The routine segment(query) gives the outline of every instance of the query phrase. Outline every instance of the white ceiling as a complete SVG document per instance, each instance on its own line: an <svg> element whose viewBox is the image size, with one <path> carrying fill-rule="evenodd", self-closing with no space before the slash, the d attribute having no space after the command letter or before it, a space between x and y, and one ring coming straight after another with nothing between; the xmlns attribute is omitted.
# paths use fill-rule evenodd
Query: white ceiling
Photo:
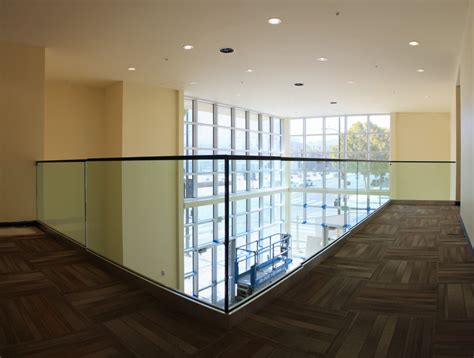
<svg viewBox="0 0 474 358"><path fill-rule="evenodd" d="M456 65L464 28L467 0L348 0L344 1L292 0L214 0L171 0L167 1L121 0L0 0L0 41L16 42L47 47L47 77L92 83L120 80L143 82L184 90L186 95L235 105L277 115L290 117L321 114L405 111L448 111L456 75ZM266 22L269 17L280 17L284 22L273 27ZM235 54L223 55L217 50L222 47L234 47ZM421 42L421 46L413 47L407 45L412 39ZM190 51L182 50L183 44L191 44L196 47ZM315 60L322 55L330 60L324 63ZM294 82L305 82L305 87L293 87ZM126 70L131 66L138 68L134 73ZM253 73L246 73L247 68L256 69ZM424 68L424 73L417 73L417 68ZM189 81L198 81L197 85L189 85ZM329 101L337 101L338 105L330 105Z"/></svg>

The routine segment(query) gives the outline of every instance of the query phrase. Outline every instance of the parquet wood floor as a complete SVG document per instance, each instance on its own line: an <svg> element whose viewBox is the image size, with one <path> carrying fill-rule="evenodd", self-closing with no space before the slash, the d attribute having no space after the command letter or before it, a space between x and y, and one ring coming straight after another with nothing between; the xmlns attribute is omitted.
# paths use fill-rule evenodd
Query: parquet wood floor
<svg viewBox="0 0 474 358"><path fill-rule="evenodd" d="M0 238L0 357L9 357L295 357L472 357L474 353L474 258L461 229L458 208L453 206L392 205L357 234L347 239L338 251L311 271L306 280L291 289L231 330L224 331L170 311L156 299L127 281L93 262L87 255L58 240L42 234Z"/></svg>

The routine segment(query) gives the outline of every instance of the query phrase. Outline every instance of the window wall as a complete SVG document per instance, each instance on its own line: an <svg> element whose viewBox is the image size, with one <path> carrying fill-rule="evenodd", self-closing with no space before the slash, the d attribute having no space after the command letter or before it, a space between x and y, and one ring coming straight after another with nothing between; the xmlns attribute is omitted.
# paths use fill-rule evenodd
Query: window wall
<svg viewBox="0 0 474 358"><path fill-rule="evenodd" d="M291 233L293 237L294 253L304 258L311 256L351 227L388 200L390 187L389 178L389 163L331 162L291 162L290 181ZM290 119L290 137L289 154L294 157L363 160L377 160L388 161L390 157L390 114L368 114L366 115L349 115Z"/></svg>
<svg viewBox="0 0 474 358"><path fill-rule="evenodd" d="M224 206L223 202L224 186L224 160L191 160L185 162L184 261L184 280L185 292L201 299L217 304L224 300ZM282 152L282 120L277 117L199 100L185 99L184 124L184 155L201 155L226 154L264 156L280 156ZM282 232L283 227L283 167L280 161L252 160L238 160L231 163L231 242L234 247L246 246L259 239Z"/></svg>

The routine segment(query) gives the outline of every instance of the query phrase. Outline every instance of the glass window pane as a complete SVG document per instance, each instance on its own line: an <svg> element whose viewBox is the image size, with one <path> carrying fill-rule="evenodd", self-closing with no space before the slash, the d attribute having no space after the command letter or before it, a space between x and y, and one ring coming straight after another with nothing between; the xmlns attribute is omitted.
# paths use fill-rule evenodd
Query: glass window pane
<svg viewBox="0 0 474 358"><path fill-rule="evenodd" d="M246 132L241 130L236 130L235 133L235 149L238 150L246 150Z"/></svg>
<svg viewBox="0 0 474 358"><path fill-rule="evenodd" d="M370 134L369 137L369 143L370 151L371 153L378 152L389 152L390 150L390 135L389 133L385 133L383 134Z"/></svg>
<svg viewBox="0 0 474 358"><path fill-rule="evenodd" d="M336 155L340 152L339 143L339 135L326 135L326 142L325 147L326 155L329 157L335 158L339 157Z"/></svg>
<svg viewBox="0 0 474 358"><path fill-rule="evenodd" d="M272 146L273 144L272 150L273 154L277 155L281 153L281 136L277 135L274 135L272 136L273 142Z"/></svg>
<svg viewBox="0 0 474 358"><path fill-rule="evenodd" d="M230 127L231 125L231 108L229 107L222 106L218 106L218 124L219 126L223 126Z"/></svg>
<svg viewBox="0 0 474 358"><path fill-rule="evenodd" d="M218 131L218 148L221 149L230 149L231 147L231 129L229 128L220 128L219 126Z"/></svg>
<svg viewBox="0 0 474 358"><path fill-rule="evenodd" d="M307 135L316 134L323 134L323 118L319 117L317 118L307 118L306 121L306 133Z"/></svg>
<svg viewBox="0 0 474 358"><path fill-rule="evenodd" d="M237 109L235 111L235 126L236 128L245 129L246 127L246 118L245 113L247 113L243 110Z"/></svg>
<svg viewBox="0 0 474 358"><path fill-rule="evenodd" d="M204 245L212 242L213 240L213 223L211 222L209 223L200 224L199 223L197 232L198 240L198 245Z"/></svg>
<svg viewBox="0 0 474 358"><path fill-rule="evenodd" d="M249 124L250 130L257 131L259 130L258 121L258 114L251 112L250 111L249 118Z"/></svg>
<svg viewBox="0 0 474 358"><path fill-rule="evenodd" d="M192 148L193 144L193 128L194 126L189 124L185 124L184 127L184 142L185 148Z"/></svg>
<svg viewBox="0 0 474 358"><path fill-rule="evenodd" d="M290 123L290 134L293 135L303 135L303 119L292 119Z"/></svg>
<svg viewBox="0 0 474 358"><path fill-rule="evenodd" d="M349 132L347 135L347 149L346 147L347 152L367 152L368 150L367 134L361 134L353 133Z"/></svg>
<svg viewBox="0 0 474 358"><path fill-rule="evenodd" d="M373 132L389 132L390 130L390 115L373 115L371 116L370 117L370 131Z"/></svg>
<svg viewBox="0 0 474 358"><path fill-rule="evenodd" d="M261 135L262 139L262 146L261 151L265 152L269 152L270 150L270 135L266 134L263 134Z"/></svg>
<svg viewBox="0 0 474 358"><path fill-rule="evenodd" d="M340 132L339 123L339 117L326 117L325 119L325 123L326 135L334 134L338 134Z"/></svg>
<svg viewBox="0 0 474 358"><path fill-rule="evenodd" d="M348 133L359 133L366 132L367 130L367 116L363 115L364 116L348 116L347 119Z"/></svg>
<svg viewBox="0 0 474 358"><path fill-rule="evenodd" d="M281 119L279 118L274 117L272 118L273 124L273 128L272 132L276 134L281 134Z"/></svg>
<svg viewBox="0 0 474 358"><path fill-rule="evenodd" d="M199 101L198 103L197 101L198 115L197 122L205 124L213 124L213 105L209 103Z"/></svg>
<svg viewBox="0 0 474 358"><path fill-rule="evenodd" d="M249 150L254 153L249 153L252 154L257 154L259 147L258 139L259 136L257 132L250 132L249 135L249 142L250 140L249 146Z"/></svg>
<svg viewBox="0 0 474 358"><path fill-rule="evenodd" d="M324 152L323 147L323 136L319 135L317 136L307 136L306 139L306 156L311 157L322 157Z"/></svg>
<svg viewBox="0 0 474 358"><path fill-rule="evenodd" d="M303 151L303 137L301 136L291 136L290 139L290 150L291 156L302 157L304 152Z"/></svg>
<svg viewBox="0 0 474 358"><path fill-rule="evenodd" d="M261 131L264 132L269 133L270 131L270 117L266 115L262 115L261 118Z"/></svg>
<svg viewBox="0 0 474 358"><path fill-rule="evenodd" d="M201 125L197 127L197 147L206 149L208 148L212 149L213 147L213 126Z"/></svg>

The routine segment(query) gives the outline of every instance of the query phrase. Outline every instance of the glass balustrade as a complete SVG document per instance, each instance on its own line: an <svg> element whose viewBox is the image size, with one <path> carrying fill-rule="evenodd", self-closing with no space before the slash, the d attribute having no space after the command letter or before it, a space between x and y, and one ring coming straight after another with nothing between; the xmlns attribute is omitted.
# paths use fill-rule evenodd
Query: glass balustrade
<svg viewBox="0 0 474 358"><path fill-rule="evenodd" d="M228 313L300 267L350 231L362 221L391 200L453 200L455 162L399 162L245 156L214 155L173 157L94 159L78 162L38 162L38 220L83 245L89 250L113 262L177 293Z"/></svg>

